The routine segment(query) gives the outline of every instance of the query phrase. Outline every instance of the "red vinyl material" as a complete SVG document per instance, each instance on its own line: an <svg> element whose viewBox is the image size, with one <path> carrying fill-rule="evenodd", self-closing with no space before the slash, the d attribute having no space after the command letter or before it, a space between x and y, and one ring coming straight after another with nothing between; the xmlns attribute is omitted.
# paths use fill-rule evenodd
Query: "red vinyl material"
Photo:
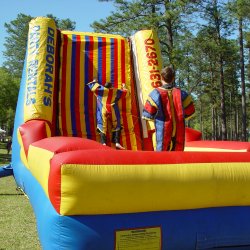
<svg viewBox="0 0 250 250"><path fill-rule="evenodd" d="M187 142L194 141L198 141L202 139L202 133L200 131L187 127L185 129L185 141Z"/></svg>
<svg viewBox="0 0 250 250"><path fill-rule="evenodd" d="M46 126L46 122L42 120L32 120L23 124L19 127L19 131L21 136L26 156L28 155L28 149L30 145L31 144L42 139L46 138L47 136Z"/></svg>

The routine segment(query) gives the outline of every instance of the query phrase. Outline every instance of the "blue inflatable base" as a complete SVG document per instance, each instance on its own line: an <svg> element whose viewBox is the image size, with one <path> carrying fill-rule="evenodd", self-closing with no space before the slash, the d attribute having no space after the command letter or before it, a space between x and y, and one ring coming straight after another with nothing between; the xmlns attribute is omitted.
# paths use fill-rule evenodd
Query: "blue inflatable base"
<svg viewBox="0 0 250 250"><path fill-rule="evenodd" d="M80 250L110 250L115 249L115 231L124 230L153 227L161 227L162 250L201 249L233 249L250 249L250 207L226 207L202 209L174 211L153 212L143 213L125 214L81 216L61 216L56 212L39 184L27 169L23 166L21 170L26 184L24 190L29 197L34 210L37 222L38 233L42 248L45 250L61 249Z"/></svg>
<svg viewBox="0 0 250 250"><path fill-rule="evenodd" d="M13 170L11 166L12 165L8 165L6 166L0 167L0 178L9 176L13 175Z"/></svg>

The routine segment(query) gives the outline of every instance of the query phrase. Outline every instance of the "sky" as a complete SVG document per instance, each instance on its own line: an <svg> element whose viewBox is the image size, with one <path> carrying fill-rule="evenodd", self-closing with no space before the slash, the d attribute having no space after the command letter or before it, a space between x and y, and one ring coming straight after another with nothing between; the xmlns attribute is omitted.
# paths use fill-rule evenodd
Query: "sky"
<svg viewBox="0 0 250 250"><path fill-rule="evenodd" d="M93 31L89 25L95 21L100 21L100 19L104 18L110 15L115 9L111 2L100 2L97 0L0 0L1 4L0 11L0 65L1 67L4 60L2 52L5 50L4 44L7 34L3 23L9 23L13 20L16 19L18 14L21 13L32 16L32 17L45 16L48 14L51 14L60 19L64 19L68 18L76 22L76 31L90 32Z"/></svg>

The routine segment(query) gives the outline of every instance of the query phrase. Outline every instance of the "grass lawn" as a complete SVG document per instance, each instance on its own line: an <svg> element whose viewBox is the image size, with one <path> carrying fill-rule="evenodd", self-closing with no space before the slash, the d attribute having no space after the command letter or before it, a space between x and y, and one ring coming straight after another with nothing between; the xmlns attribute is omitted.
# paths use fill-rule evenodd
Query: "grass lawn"
<svg viewBox="0 0 250 250"><path fill-rule="evenodd" d="M12 176L0 178L0 250L17 250L21 249L28 250L37 250L41 249L37 234L35 218L33 212L32 208L28 199L21 191L16 190L16 184L14 179ZM0 165L7 165L10 160L10 156L8 156L3 144L1 142L0 147Z"/></svg>

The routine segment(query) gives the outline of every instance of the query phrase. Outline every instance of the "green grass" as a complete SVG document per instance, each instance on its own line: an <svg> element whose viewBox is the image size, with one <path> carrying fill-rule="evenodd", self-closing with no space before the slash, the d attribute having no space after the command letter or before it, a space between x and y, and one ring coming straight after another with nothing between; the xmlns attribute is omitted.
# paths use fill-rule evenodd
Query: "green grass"
<svg viewBox="0 0 250 250"><path fill-rule="evenodd" d="M10 162L11 158L11 151L10 154L7 154L6 143L2 143L1 141L0 146L0 164L8 164ZM1 247L0 249L1 250Z"/></svg>
<svg viewBox="0 0 250 250"><path fill-rule="evenodd" d="M16 184L14 179L12 176L0 178L0 250L17 250L21 249L28 250L37 250L41 249L37 234L36 223L32 208L30 203L27 197L20 191L16 189ZM0 165L7 165L10 160L10 156L7 155L7 151L0 144Z"/></svg>

